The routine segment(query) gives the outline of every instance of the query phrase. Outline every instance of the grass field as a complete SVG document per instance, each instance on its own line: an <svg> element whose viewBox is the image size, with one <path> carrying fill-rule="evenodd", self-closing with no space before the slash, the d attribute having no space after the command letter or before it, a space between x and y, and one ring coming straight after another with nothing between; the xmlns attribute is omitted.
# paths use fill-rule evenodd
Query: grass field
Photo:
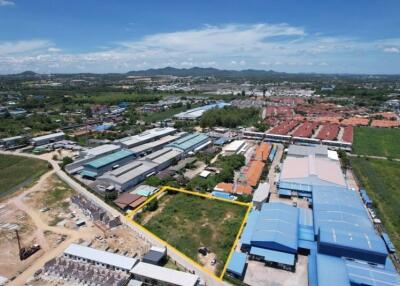
<svg viewBox="0 0 400 286"><path fill-rule="evenodd" d="M361 184L367 191L373 201L378 213L390 235L391 239L399 251L400 247L400 221L399 217L400 211L400 162L385 160L358 158L351 158L351 163L354 171Z"/></svg>
<svg viewBox="0 0 400 286"><path fill-rule="evenodd" d="M7 155L0 155L0 197L4 196L30 183L48 170L48 166L47 162L40 160L29 158L17 156Z"/></svg>
<svg viewBox="0 0 400 286"><path fill-rule="evenodd" d="M375 128L359 127L355 129L353 148L355 153L361 155L383 156L384 157L400 158L400 129L380 128Z"/></svg>
<svg viewBox="0 0 400 286"><path fill-rule="evenodd" d="M195 196L182 193L175 194L165 194L158 203L159 207L156 211L145 213L141 220L143 226L156 235L167 242L186 255L198 263L202 264L197 250L201 247L207 247L210 251L216 255L217 264L216 267L216 274L220 274L226 261L247 210L245 206L238 205L220 201L206 199ZM151 216L150 220L146 220L147 215Z"/></svg>

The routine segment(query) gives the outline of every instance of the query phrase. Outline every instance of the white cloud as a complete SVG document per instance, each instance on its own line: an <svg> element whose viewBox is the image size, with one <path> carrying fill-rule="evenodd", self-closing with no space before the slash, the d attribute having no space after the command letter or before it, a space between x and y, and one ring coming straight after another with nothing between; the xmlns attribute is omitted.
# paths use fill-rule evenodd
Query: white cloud
<svg viewBox="0 0 400 286"><path fill-rule="evenodd" d="M387 47L383 49L384 52L391 53L400 53L400 48L396 47Z"/></svg>
<svg viewBox="0 0 400 286"><path fill-rule="evenodd" d="M63 50L58 48L52 47L50 47L46 50L49 52L55 53L60 52Z"/></svg>
<svg viewBox="0 0 400 286"><path fill-rule="evenodd" d="M339 37L328 37L321 34L308 34L304 28L292 26L285 24L265 24L239 25L206 26L196 29L148 35L138 40L115 43L104 43L97 51L86 53L67 53L48 40L38 40L0 43L0 73L7 73L37 68L43 72L85 71L100 72L121 72L138 69L154 68L167 66L186 67L199 66L203 67L236 68L240 69L249 68L276 68L287 71L357 72L347 68L365 65L374 67L373 61L378 61L380 56L390 56L389 52L395 53L395 48L400 47L400 39L388 39L376 41L364 41L353 38ZM398 70L400 63L393 60L393 67Z"/></svg>
<svg viewBox="0 0 400 286"><path fill-rule="evenodd" d="M5 42L0 42L0 56L16 54L23 53L39 51L40 50L49 47L51 44L51 42L46 40L31 40L27 41Z"/></svg>
<svg viewBox="0 0 400 286"><path fill-rule="evenodd" d="M15 2L10 0L0 0L0 6L14 6L15 4Z"/></svg>

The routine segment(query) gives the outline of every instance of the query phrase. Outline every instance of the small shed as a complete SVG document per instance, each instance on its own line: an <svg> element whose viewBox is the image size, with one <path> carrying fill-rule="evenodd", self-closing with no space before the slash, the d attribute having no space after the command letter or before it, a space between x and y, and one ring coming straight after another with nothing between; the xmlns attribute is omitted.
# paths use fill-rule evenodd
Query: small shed
<svg viewBox="0 0 400 286"><path fill-rule="evenodd" d="M241 280L243 279L247 264L246 262L247 256L247 255L241 252L235 252L237 251L233 252L232 256L227 267L227 272L234 277Z"/></svg>

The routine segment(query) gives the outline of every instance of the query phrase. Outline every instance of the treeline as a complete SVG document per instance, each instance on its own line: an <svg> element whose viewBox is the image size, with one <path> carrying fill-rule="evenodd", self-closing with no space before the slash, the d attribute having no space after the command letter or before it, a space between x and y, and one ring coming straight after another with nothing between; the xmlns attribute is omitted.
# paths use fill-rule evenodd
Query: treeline
<svg viewBox="0 0 400 286"><path fill-rule="evenodd" d="M204 113L200 121L201 127L214 127L218 126L230 128L234 128L240 126L248 126L256 124L260 117L260 111L255 108L246 108L230 107L226 107L221 109L212 109Z"/></svg>

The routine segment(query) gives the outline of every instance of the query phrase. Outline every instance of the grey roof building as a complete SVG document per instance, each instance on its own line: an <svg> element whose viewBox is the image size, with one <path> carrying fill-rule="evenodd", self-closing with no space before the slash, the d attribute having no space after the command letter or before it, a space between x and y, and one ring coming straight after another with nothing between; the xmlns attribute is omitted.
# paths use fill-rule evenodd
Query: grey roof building
<svg viewBox="0 0 400 286"><path fill-rule="evenodd" d="M291 145L288 147L287 154L288 156L299 157L306 157L310 155L312 155L316 157L328 157L328 148L324 145L307 146L297 145Z"/></svg>
<svg viewBox="0 0 400 286"><path fill-rule="evenodd" d="M142 262L139 262L131 271L131 272L136 280L145 281L154 280L161 284L156 284L159 285L184 286L195 286L199 285L200 281L199 277L197 275L179 271Z"/></svg>
<svg viewBox="0 0 400 286"><path fill-rule="evenodd" d="M115 141L116 144L120 145L125 148L131 148L150 142L158 139L165 136L170 135L176 132L176 129L171 127L167 127L165 128L157 128L146 130L146 131L136 135L128 137L118 140Z"/></svg>
<svg viewBox="0 0 400 286"><path fill-rule="evenodd" d="M64 132L56 132L58 133L53 133L46 135L41 136L32 138L30 141L32 145L37 146L45 145L51 143L52 143L63 140L65 136Z"/></svg>
<svg viewBox="0 0 400 286"><path fill-rule="evenodd" d="M130 271L139 260L132 258L105 251L96 249L89 247L77 244L71 244L64 250L64 255L70 257L74 257L93 262L97 264L114 267L113 268L125 271Z"/></svg>
<svg viewBox="0 0 400 286"><path fill-rule="evenodd" d="M112 171L106 173L99 178L99 181L103 181L108 184L114 186L119 191L125 191L133 187L141 182L153 174L168 167L175 161L179 159L182 153L182 151L171 148L164 148L123 166Z"/></svg>

